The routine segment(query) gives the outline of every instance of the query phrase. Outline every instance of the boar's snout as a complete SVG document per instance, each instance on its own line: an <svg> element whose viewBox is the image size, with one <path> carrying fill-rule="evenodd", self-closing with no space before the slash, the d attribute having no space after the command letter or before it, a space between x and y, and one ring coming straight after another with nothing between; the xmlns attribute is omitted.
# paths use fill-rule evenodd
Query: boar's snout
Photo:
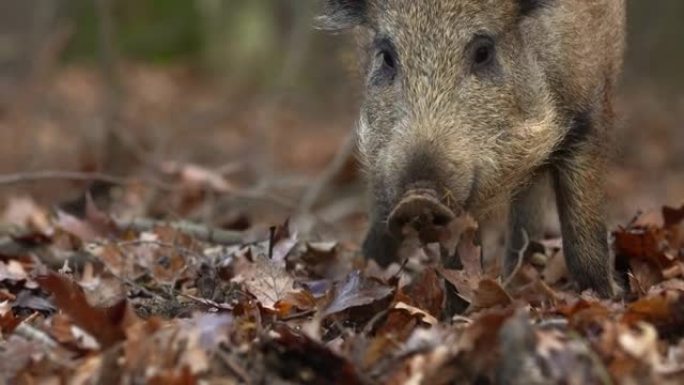
<svg viewBox="0 0 684 385"><path fill-rule="evenodd" d="M453 211L445 205L441 203L435 190L431 189L411 189L405 193L398 203L391 212L388 219L388 224L389 230L396 238L404 238L404 229L409 226L416 230L422 239L427 242L433 242L437 241L439 230L446 227L455 217Z"/></svg>

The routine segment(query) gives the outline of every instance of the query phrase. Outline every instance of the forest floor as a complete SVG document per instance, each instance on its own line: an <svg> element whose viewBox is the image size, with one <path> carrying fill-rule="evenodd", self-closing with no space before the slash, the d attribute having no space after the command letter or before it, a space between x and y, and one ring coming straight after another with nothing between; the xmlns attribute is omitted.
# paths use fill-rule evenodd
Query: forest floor
<svg viewBox="0 0 684 385"><path fill-rule="evenodd" d="M647 91L622 95L619 109L624 119L616 133L615 155L608 176L611 252L626 290L621 298L602 300L589 291L578 292L567 275L560 239L552 230L546 239L529 239L513 276L502 280L496 259L501 252L500 236L487 251L474 243L478 224L465 216L454 223L447 251L461 259L458 270L441 265L440 246L413 246L405 259L384 269L363 259L359 248L366 222L362 177L348 144L354 105L343 97L332 99L330 109L307 106L306 99L283 95L252 97L229 94L183 67L165 68L128 64L121 95L109 94L94 69L69 65L48 77L35 80L0 113L0 384L491 384L684 384L684 100L665 105Z"/></svg>

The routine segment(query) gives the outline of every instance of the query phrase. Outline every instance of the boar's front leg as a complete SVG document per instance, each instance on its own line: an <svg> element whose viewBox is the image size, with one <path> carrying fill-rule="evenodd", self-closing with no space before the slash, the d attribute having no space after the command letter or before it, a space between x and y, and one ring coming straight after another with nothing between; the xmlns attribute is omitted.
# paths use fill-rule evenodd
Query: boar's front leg
<svg viewBox="0 0 684 385"><path fill-rule="evenodd" d="M600 126L600 119L593 119L588 114L578 116L575 120L568 136L559 149L554 164L554 184L563 240L563 250L570 275L579 285L581 289L592 288L601 296L608 297L616 295L618 290L613 281L613 271L609 258L605 217L603 180L605 167L606 135Z"/></svg>
<svg viewBox="0 0 684 385"><path fill-rule="evenodd" d="M382 266L386 266L396 261L400 242L394 237L390 233L388 229L385 217L377 214L372 214L370 220L370 226L362 246L362 251L365 257L374 260Z"/></svg>
<svg viewBox="0 0 684 385"><path fill-rule="evenodd" d="M506 245L507 249L504 261L504 276L508 277L512 274L518 262L520 252L526 245L526 236L528 241L541 239L545 229L545 210L548 209L548 196L550 192L548 170L542 168L533 178L531 182L515 194L511 202L508 219L508 239Z"/></svg>

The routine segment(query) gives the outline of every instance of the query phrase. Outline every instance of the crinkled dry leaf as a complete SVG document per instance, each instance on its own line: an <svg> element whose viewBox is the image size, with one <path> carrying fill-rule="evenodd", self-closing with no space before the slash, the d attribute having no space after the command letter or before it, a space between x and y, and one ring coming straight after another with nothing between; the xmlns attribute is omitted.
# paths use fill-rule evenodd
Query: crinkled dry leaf
<svg viewBox="0 0 684 385"><path fill-rule="evenodd" d="M108 215L97 208L89 195L86 195L86 207L85 218L82 219L62 211L57 211L57 216L54 222L56 227L76 237L83 242L91 242L114 235L118 232L117 228L114 222Z"/></svg>
<svg viewBox="0 0 684 385"><path fill-rule="evenodd" d="M500 283L492 279L486 278L479 281L478 285L474 292L470 308L470 311L478 311L476 310L491 308L497 306L506 306L512 304L512 299Z"/></svg>
<svg viewBox="0 0 684 385"><path fill-rule="evenodd" d="M394 309L399 309L408 311L412 316L417 316L421 321L433 326L438 324L438 320L432 315L424 310L421 309L414 306L409 305L403 302L399 302L394 305Z"/></svg>
<svg viewBox="0 0 684 385"><path fill-rule="evenodd" d="M418 276L414 278L412 282L405 290L407 295L411 300L410 304L434 316L440 316L444 307L445 295L443 283L434 268L425 268Z"/></svg>
<svg viewBox="0 0 684 385"><path fill-rule="evenodd" d="M58 210L55 222L55 226L65 232L75 236L83 242L88 242L96 240L100 237L100 234L88 223L76 217Z"/></svg>
<svg viewBox="0 0 684 385"><path fill-rule="evenodd" d="M294 309L301 311L309 311L314 309L317 303L316 300L308 290L298 289L286 293L275 305L278 315L282 317L286 316L292 313Z"/></svg>
<svg viewBox="0 0 684 385"><path fill-rule="evenodd" d="M437 270L442 277L456 288L459 296L468 302L472 302L474 293L477 288L480 277L468 275L464 270L457 270L440 268Z"/></svg>
<svg viewBox="0 0 684 385"><path fill-rule="evenodd" d="M240 269L233 281L240 282L244 285L248 292L255 296L263 307L272 310L276 310L276 303L281 300L290 292L294 290L294 279L291 275L285 268L284 262L277 262L257 253L253 258L253 262L246 262L242 264Z"/></svg>
<svg viewBox="0 0 684 385"><path fill-rule="evenodd" d="M667 338L674 336L684 336L684 293L679 291L665 291L654 295L640 299L629 305L622 318L622 322L631 325L635 325L641 322L647 322L653 324L657 329L660 335Z"/></svg>
<svg viewBox="0 0 684 385"><path fill-rule="evenodd" d="M37 205L33 199L26 197L10 197L6 203L1 222L15 225L21 228L34 230L44 234L49 232L50 226L47 210Z"/></svg>
<svg viewBox="0 0 684 385"><path fill-rule="evenodd" d="M56 310L52 303L51 303L44 298L28 290L22 290L17 296L13 304L13 307L18 308L27 309L40 312L50 313Z"/></svg>
<svg viewBox="0 0 684 385"><path fill-rule="evenodd" d="M662 214L664 221L664 228L670 228L678 225L684 221L684 204L679 209L666 206L662 207Z"/></svg>
<svg viewBox="0 0 684 385"><path fill-rule="evenodd" d="M164 369L147 380L147 384L152 385L195 385L198 383L196 377L192 374L190 369L186 366L184 366L179 369Z"/></svg>
<svg viewBox="0 0 684 385"><path fill-rule="evenodd" d="M23 265L19 261L15 260L10 260L6 262L6 263L0 260L0 282L7 281L24 281L28 279L28 274Z"/></svg>
<svg viewBox="0 0 684 385"><path fill-rule="evenodd" d="M618 341L622 349L636 359L644 361L654 367L659 364L658 341L658 337L656 329L648 323L640 322L632 328L624 330L618 337Z"/></svg>
<svg viewBox="0 0 684 385"><path fill-rule="evenodd" d="M127 314L127 305L125 299L115 305L108 308L94 308L88 303L82 290L75 282L54 273L50 273L36 278L41 287L55 296L57 307L71 318L74 323L96 338L102 348L107 348L115 343L124 339L124 322L127 317L131 318L133 314Z"/></svg>
<svg viewBox="0 0 684 385"><path fill-rule="evenodd" d="M610 310L600 303L581 300L572 305L561 307L557 309L559 313L564 315L568 320L569 326L574 329L583 332L593 333L598 328L601 323L612 318Z"/></svg>
<svg viewBox="0 0 684 385"><path fill-rule="evenodd" d="M393 288L371 279L363 277L359 271L354 271L348 275L344 282L336 284L333 291L332 301L322 313L323 317L340 312L350 308L367 305L386 298L393 292Z"/></svg>
<svg viewBox="0 0 684 385"><path fill-rule="evenodd" d="M564 255L562 249L555 250L550 250L551 254L547 261L542 273L542 277L547 284L552 285L556 284L569 277Z"/></svg>
<svg viewBox="0 0 684 385"><path fill-rule="evenodd" d="M195 164L183 164L175 162L165 162L161 164L161 170L166 173L176 176L180 181L182 187L190 190L208 188L216 192L225 193L233 191L234 187L226 180L222 174Z"/></svg>
<svg viewBox="0 0 684 385"><path fill-rule="evenodd" d="M274 261L279 262L283 262L289 254L298 243L298 236L297 232L292 230L290 222L288 219L283 225L272 228L272 239L270 239L268 247L269 251L269 257Z"/></svg>
<svg viewBox="0 0 684 385"><path fill-rule="evenodd" d="M481 247L477 245L475 241L477 236L477 228L470 227L464 231L460 239L457 249L458 255L463 266L463 269L467 275L480 276L483 274L481 256Z"/></svg>
<svg viewBox="0 0 684 385"><path fill-rule="evenodd" d="M15 316L11 308L7 302L0 302L0 336L4 337L11 334L17 326L21 323L21 319Z"/></svg>
<svg viewBox="0 0 684 385"><path fill-rule="evenodd" d="M662 271L652 264L642 260L636 259L631 259L629 262L631 273L629 277L629 286L632 292L642 295L646 294L651 287L663 281L664 277Z"/></svg>
<svg viewBox="0 0 684 385"><path fill-rule="evenodd" d="M351 362L333 352L325 346L301 334L296 333L285 327L278 327L275 331L275 335L263 345L262 350L265 356L266 368L273 371L280 377L298 384L325 385L361 385L366 383Z"/></svg>

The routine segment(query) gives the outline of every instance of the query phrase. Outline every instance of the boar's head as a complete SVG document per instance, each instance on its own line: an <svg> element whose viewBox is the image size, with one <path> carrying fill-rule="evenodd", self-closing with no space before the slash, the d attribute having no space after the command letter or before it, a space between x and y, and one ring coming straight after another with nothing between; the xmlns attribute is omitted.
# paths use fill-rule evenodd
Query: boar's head
<svg viewBox="0 0 684 385"><path fill-rule="evenodd" d="M388 221L390 230L397 232L406 223L417 218L441 226L463 209L481 215L507 201L513 191L525 183L533 170L544 163L563 134L559 127L544 61L558 54L544 45L554 36L534 36L534 18L548 10L548 1L532 0L327 0L325 14L320 19L322 26L332 29L356 28L365 76L364 100L358 126L359 151L374 195L374 216L376 221Z"/></svg>

